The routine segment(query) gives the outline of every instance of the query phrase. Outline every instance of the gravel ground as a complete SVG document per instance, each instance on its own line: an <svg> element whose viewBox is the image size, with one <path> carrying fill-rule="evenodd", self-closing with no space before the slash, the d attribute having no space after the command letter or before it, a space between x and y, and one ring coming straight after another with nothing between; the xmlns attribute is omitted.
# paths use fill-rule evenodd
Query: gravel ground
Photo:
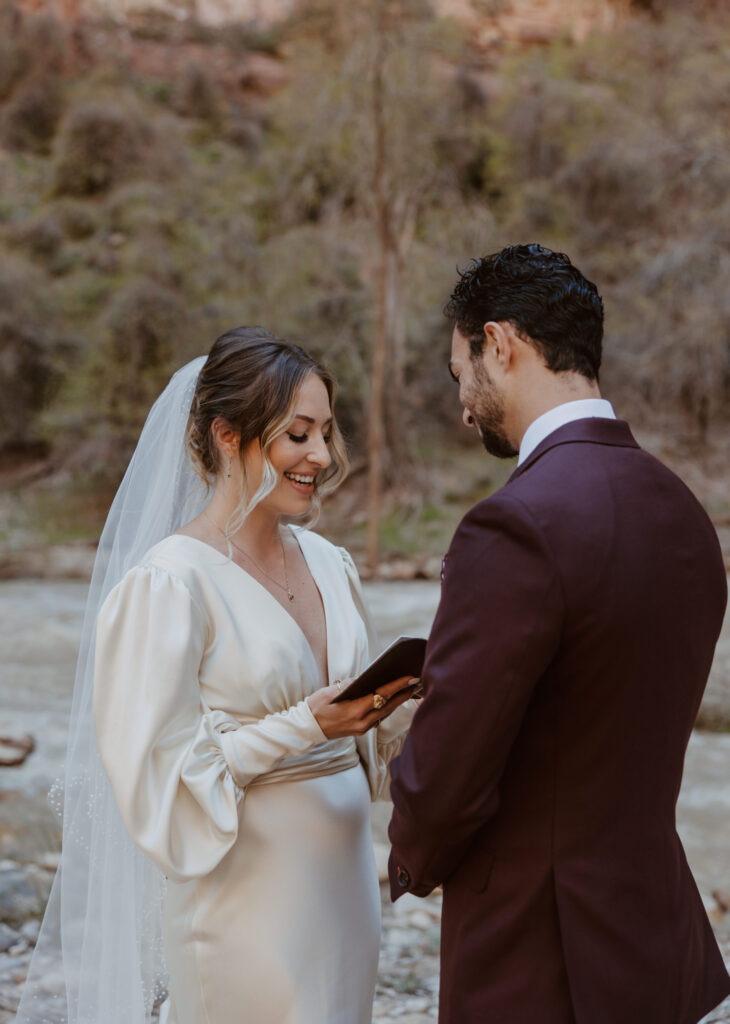
<svg viewBox="0 0 730 1024"><path fill-rule="evenodd" d="M47 804L46 793L62 759L78 632L83 606L83 583L0 583L0 663L4 668L0 685L0 732L34 733L39 743L24 765L0 771L0 1024L12 1022L38 929L37 919L52 879L58 838L57 826ZM730 811L730 734L699 732L692 737L678 810L678 828L725 957L730 966L730 839L727 827ZM379 1024L424 1024L437 1018L439 933L441 898L438 892L424 900L406 895L393 907L384 884L382 949L373 1018ZM426 634L438 599L438 585L423 583L373 583L366 588L384 643L400 633ZM730 626L726 623L710 688L708 718L730 720L728 663ZM373 808L373 834L381 878L387 858L386 834L389 806L381 803ZM730 999L706 1018L706 1024L730 1024Z"/></svg>
<svg viewBox="0 0 730 1024"><path fill-rule="evenodd" d="M438 960L441 899L439 892L423 900L407 894L394 905L389 902L387 888L383 885L383 934L380 967L373 1012L373 1024L426 1024L437 1019L438 997ZM11 1024L27 969L37 928L37 922L29 921L21 930L21 935L8 936L5 926L0 925L0 950L9 937L13 943L8 952L0 953L0 1024ZM705 1019L706 1024L730 1024L730 998ZM726 960L730 965L730 933L723 927L721 944Z"/></svg>

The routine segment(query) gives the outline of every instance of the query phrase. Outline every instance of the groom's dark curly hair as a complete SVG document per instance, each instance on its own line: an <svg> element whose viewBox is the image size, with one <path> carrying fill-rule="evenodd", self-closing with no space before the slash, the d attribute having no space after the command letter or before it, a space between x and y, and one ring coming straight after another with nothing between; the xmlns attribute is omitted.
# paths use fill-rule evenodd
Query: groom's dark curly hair
<svg viewBox="0 0 730 1024"><path fill-rule="evenodd" d="M474 358L481 353L484 340L484 325L490 321L510 322L524 340L530 342L542 355L548 368L555 372L574 370L590 380L598 380L602 349L603 325L603 303L595 285L576 268L565 254L555 252L538 244L509 246L497 253L473 260L463 272L443 312L469 342Z"/></svg>

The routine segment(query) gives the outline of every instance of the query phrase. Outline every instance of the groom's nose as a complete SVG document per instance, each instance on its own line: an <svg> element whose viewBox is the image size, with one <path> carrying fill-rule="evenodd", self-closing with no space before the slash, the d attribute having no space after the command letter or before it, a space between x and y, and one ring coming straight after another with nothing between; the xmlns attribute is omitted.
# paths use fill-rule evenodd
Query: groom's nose
<svg viewBox="0 0 730 1024"><path fill-rule="evenodd" d="M473 427L475 422L469 409L465 408L463 414L463 420L464 424L468 427Z"/></svg>

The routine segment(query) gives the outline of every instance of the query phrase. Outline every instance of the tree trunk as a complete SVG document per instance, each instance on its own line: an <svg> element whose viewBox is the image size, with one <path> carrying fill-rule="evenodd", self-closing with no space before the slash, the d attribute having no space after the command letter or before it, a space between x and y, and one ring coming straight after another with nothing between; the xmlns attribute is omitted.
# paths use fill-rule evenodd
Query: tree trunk
<svg viewBox="0 0 730 1024"><path fill-rule="evenodd" d="M403 285L407 256L414 238L416 225L416 215L415 206L410 196L401 194L398 204L398 215L395 219L398 223L398 233L391 232L394 244L393 272L394 276L393 293L393 377L397 395L402 395L405 384L406 342L406 327L405 304Z"/></svg>
<svg viewBox="0 0 730 1024"><path fill-rule="evenodd" d="M389 343L385 401L386 439L390 454L390 483L398 483L409 460L403 411L404 407L407 329L404 281L407 255L415 233L415 213L414 206L409 196L401 192L399 196L391 198L389 223L388 290L388 328L387 339Z"/></svg>
<svg viewBox="0 0 730 1024"><path fill-rule="evenodd" d="M377 327L372 360L368 447L369 474L368 486L367 564L372 571L376 570L379 558L379 530L381 514L384 434L384 396L388 326L389 217L386 181L386 137L383 78L385 35L383 0L373 0L373 49L371 107L374 151L373 184L376 217L378 253L377 290Z"/></svg>
<svg viewBox="0 0 730 1024"><path fill-rule="evenodd" d="M383 461L384 478L387 485L392 486L398 465L402 460L404 452L403 439L401 435L402 424L401 409L404 395L398 386L398 332L402 306L400 272L396 251L391 244L392 234L391 230L385 259L386 271L386 298L385 302L386 336L386 373L384 385L384 407L383 414L385 435L384 440L387 458Z"/></svg>

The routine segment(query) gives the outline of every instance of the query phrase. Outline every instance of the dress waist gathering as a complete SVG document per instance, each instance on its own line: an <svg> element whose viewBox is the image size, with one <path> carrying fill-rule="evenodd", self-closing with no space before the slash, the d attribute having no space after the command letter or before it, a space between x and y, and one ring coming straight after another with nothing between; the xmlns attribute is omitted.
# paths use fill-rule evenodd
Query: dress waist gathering
<svg viewBox="0 0 730 1024"><path fill-rule="evenodd" d="M249 787L285 782L302 781L335 774L346 771L358 765L360 761L354 737L343 737L337 739L327 740L304 753L282 759L275 768L255 778L249 783ZM253 724L260 720L255 717L237 714L231 714L242 725Z"/></svg>

